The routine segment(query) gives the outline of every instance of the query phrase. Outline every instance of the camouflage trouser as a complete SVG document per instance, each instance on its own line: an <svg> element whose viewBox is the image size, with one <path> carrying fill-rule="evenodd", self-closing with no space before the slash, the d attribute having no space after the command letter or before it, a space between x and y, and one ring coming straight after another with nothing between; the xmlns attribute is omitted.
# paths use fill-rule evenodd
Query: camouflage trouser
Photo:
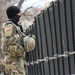
<svg viewBox="0 0 75 75"><path fill-rule="evenodd" d="M27 75L25 74L24 63L23 58L19 58L19 60L9 61L11 62L6 63L4 63L5 68L6 66L5 70L6 74L9 75ZM5 61L6 62L7 61L7 57ZM12 58L11 60L13 60Z"/></svg>

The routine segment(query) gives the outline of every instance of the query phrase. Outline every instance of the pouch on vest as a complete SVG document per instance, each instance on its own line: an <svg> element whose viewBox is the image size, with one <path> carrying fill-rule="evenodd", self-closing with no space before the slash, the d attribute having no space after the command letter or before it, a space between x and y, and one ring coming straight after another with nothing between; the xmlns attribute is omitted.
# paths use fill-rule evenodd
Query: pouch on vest
<svg viewBox="0 0 75 75"><path fill-rule="evenodd" d="M35 46L35 38L30 36L31 35L27 36L23 38L24 46L25 51L28 52L34 50Z"/></svg>

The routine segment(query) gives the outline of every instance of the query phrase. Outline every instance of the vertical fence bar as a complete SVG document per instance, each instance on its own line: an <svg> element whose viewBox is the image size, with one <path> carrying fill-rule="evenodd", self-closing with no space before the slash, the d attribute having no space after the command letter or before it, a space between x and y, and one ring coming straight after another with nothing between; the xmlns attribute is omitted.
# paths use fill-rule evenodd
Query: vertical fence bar
<svg viewBox="0 0 75 75"><path fill-rule="evenodd" d="M54 49L55 51L54 47L54 43L53 39L54 41L53 32L55 32L54 29L53 25L54 27L53 16L53 7L52 9L53 5L50 9L49 7L49 13L48 11L49 17L49 21L50 25L48 26L50 26L50 30L51 40L52 51L53 52L49 54L52 56L54 56ZM56 75L55 68L55 63L53 59L52 61L49 62L51 62L52 74Z"/></svg>
<svg viewBox="0 0 75 75"><path fill-rule="evenodd" d="M45 40L46 46L47 55L49 58L49 52L50 52L48 47L49 45L50 39L48 38L49 36L48 35L50 34L49 27L49 21L47 11L46 9L46 12L43 13L43 16L44 26L45 38L46 42ZM49 60L47 63L48 65L48 70L49 68L48 72L49 70L49 75L51 75L50 66ZM49 42L48 43L48 41L49 41Z"/></svg>
<svg viewBox="0 0 75 75"><path fill-rule="evenodd" d="M35 27L34 25L36 39L36 46L37 58L38 60L40 58L39 45L39 41L38 37L39 35L37 27L39 26L37 26L38 24L37 20L35 18ZM38 72L37 74L39 75L43 75L41 73L41 69L40 64L37 64Z"/></svg>
<svg viewBox="0 0 75 75"><path fill-rule="evenodd" d="M55 35L55 39L56 43L55 41L56 46L55 53L53 54L58 54L58 49L57 36L57 30L59 29L56 29L56 21L57 23L56 18L56 9L55 11L56 5L54 4L57 4L52 2L53 6L53 17L54 23ZM58 59L56 60L55 61L56 71L56 75L60 75L59 67L59 63Z"/></svg>
<svg viewBox="0 0 75 75"><path fill-rule="evenodd" d="M42 57L41 52L42 54L41 47L41 43L40 39L41 40L40 35L40 31L39 27L40 29L39 24L40 24L39 21L39 17L37 17L36 20L36 24L35 29L36 27L35 31L36 29L37 33L36 39L38 44L37 45L38 49L37 47L38 51L38 58L41 59ZM40 73L39 75L43 75L42 71L43 73L42 63L40 63L38 64Z"/></svg>
<svg viewBox="0 0 75 75"><path fill-rule="evenodd" d="M48 56L47 53L47 52L46 39L45 29L44 24L45 26L44 17L42 13L39 19L40 19L40 26L42 35L41 33L42 36L42 40L41 38L42 44L42 45L43 49L42 47L43 58L47 56ZM44 71L45 75L47 75L45 74L49 75L48 63L46 62L42 63L45 64L43 66L47 68L44 68Z"/></svg>
<svg viewBox="0 0 75 75"><path fill-rule="evenodd" d="M66 4L65 5L66 5L66 16L67 16L67 29L68 31L67 31L68 33L67 34L68 34L68 49L71 52L73 51L73 37L72 37L72 21L71 21L71 10L72 8L70 8L70 0L66 0ZM70 70L70 74L74 73L74 66L71 66L74 65L74 56L73 55L69 57L69 61L68 62L69 62L69 70ZM71 64L73 64L71 65Z"/></svg>
<svg viewBox="0 0 75 75"><path fill-rule="evenodd" d="M46 45L48 46L47 49L48 50L47 53L49 57L51 56L52 58L53 54L53 51L52 46L53 48L52 43L53 45L52 35L51 22L50 18L49 15L50 17L49 12L50 14L49 9L45 10L48 11L44 13L44 17L45 27L46 41ZM55 75L54 68L54 61L53 60L49 62L49 65L50 75L54 75L53 74ZM52 11L51 9L50 11Z"/></svg>
<svg viewBox="0 0 75 75"><path fill-rule="evenodd" d="M61 34L61 38L62 48L63 54L66 50L67 52L67 43L66 30L65 18L64 7L64 3L59 2L59 11L60 15L59 13L60 18L60 22ZM67 58L63 58L64 62L63 60L64 70L65 75L68 74L69 74L68 66L68 62Z"/></svg>
<svg viewBox="0 0 75 75"><path fill-rule="evenodd" d="M71 13L72 25L72 30L73 34L72 32L73 36L73 45L74 49L73 47L74 51L75 51L75 0L70 0L71 6ZM72 74L75 74L75 65L74 68L74 73ZM75 54L74 56L74 64L75 62Z"/></svg>
<svg viewBox="0 0 75 75"><path fill-rule="evenodd" d="M34 58L33 59L32 61L35 61L37 57L36 56L36 49L33 51L31 51L32 56L30 56ZM32 65L32 66L34 69L34 70L33 73L34 71L33 75L38 75L37 74L37 70L36 65ZM34 23L31 27L30 25L31 29L31 35L35 33L34 28ZM34 74L34 73L35 73L36 74Z"/></svg>
<svg viewBox="0 0 75 75"><path fill-rule="evenodd" d="M42 42L42 37L41 26L40 21L40 17L38 17L39 25L40 36L40 40L41 50L40 48L41 52L41 58L43 58L43 53L42 49L43 51ZM44 67L44 63L40 63L42 70L42 75L45 75Z"/></svg>
<svg viewBox="0 0 75 75"><path fill-rule="evenodd" d="M33 33L36 37L37 34L35 28L35 22L33 25ZM35 53L36 61L38 59L37 48L36 46L35 48L34 51L35 49ZM37 64L35 64L36 74L36 75L40 75L38 73L38 68Z"/></svg>
<svg viewBox="0 0 75 75"><path fill-rule="evenodd" d="M59 28L59 32L58 30L59 34L59 37L61 38L58 38L60 42L59 44L60 44L59 50L58 53L61 54L63 53L63 46L62 41L62 37L61 24L61 19L60 15L61 11L60 13L61 6L59 5L63 3L59 3L59 0L57 0L58 5L57 3L58 9L58 18L59 22L58 20ZM65 74L64 69L64 64L63 60L64 62L63 58L61 58L59 59L60 65L59 63L60 67L60 74L64 75ZM62 0L62 2L63 2L63 1Z"/></svg>
<svg viewBox="0 0 75 75"><path fill-rule="evenodd" d="M70 0L71 4L72 9L71 7L72 10L71 11L72 15L71 13L72 17L71 15L72 19L72 23L73 31L72 29L73 33L73 37L74 49L75 52L75 41L74 43L75 37L75 0Z"/></svg>
<svg viewBox="0 0 75 75"><path fill-rule="evenodd" d="M53 9L49 8L47 12L48 12L48 16L49 24L49 30L51 30L46 33L51 32L47 35L50 35L48 41L49 39L48 44L48 46L50 50L49 55L51 58L54 54L52 53L54 53L53 48L53 44L52 31L51 25L52 23L52 14L49 13L51 13ZM52 60L51 59L50 64L51 75L55 75L55 69L54 60Z"/></svg>
<svg viewBox="0 0 75 75"><path fill-rule="evenodd" d="M34 61L38 59L37 47L36 46L34 50L35 54L35 60ZM35 26L35 22L32 27L33 28L33 32L32 32L36 37L37 34L35 28L36 24ZM38 65L36 64L35 63L36 75L39 75L38 70Z"/></svg>
<svg viewBox="0 0 75 75"><path fill-rule="evenodd" d="M56 38L56 42L57 52L56 50L57 54L62 54L62 49L61 51L62 47L61 49L61 42L62 44L61 39L61 32L60 25L58 24L60 24L59 11L58 9L61 7L58 5L58 1L53 4L54 6L53 10L54 9L53 15L54 13L54 21L56 36L55 34ZM63 61L61 57L61 60L59 57L57 61L58 67L58 72L59 74L58 75L62 74L63 75L64 75L63 63L61 62Z"/></svg>
<svg viewBox="0 0 75 75"><path fill-rule="evenodd" d="M75 50L75 48L74 48L74 39L75 39L74 37L74 22L73 21L74 21L74 18L73 18L73 9L75 8L72 5L74 5L73 3L75 3L75 1L74 0L70 0L70 12L71 12L71 26L72 26L72 42L73 42L73 48L72 51L74 51ZM72 57L70 59L72 58L72 63L71 60L70 60L71 63L70 65L71 65L71 74L75 74L75 64L74 63L75 63L75 55L73 55L73 58ZM73 61L73 66L71 64L72 64ZM73 67L73 68L72 68Z"/></svg>
<svg viewBox="0 0 75 75"><path fill-rule="evenodd" d="M67 29L68 22L67 17L67 13L66 8L67 10L66 5L67 1L66 3L67 0L66 1L64 0L64 10L65 18L65 22L66 34L66 45L67 51L69 51L69 47L68 34L68 27ZM66 73L67 75L67 73L70 74L70 68L69 63L70 65L69 60L69 56L66 60L66 62L64 58L64 62L65 62L64 66L66 66L65 69L66 70L67 68L67 71L65 71ZM69 7L68 6L68 8L69 8ZM67 63L68 64L66 64L66 63Z"/></svg>
<svg viewBox="0 0 75 75"><path fill-rule="evenodd" d="M52 1L52 8L51 6L52 10L50 12L50 18L51 26L52 34L52 38L53 50L53 57L55 53L56 55L58 53L57 48L57 41L56 28L55 18L55 14L54 3ZM57 59L53 61L55 62L54 63L55 75L59 75L58 66L58 59Z"/></svg>

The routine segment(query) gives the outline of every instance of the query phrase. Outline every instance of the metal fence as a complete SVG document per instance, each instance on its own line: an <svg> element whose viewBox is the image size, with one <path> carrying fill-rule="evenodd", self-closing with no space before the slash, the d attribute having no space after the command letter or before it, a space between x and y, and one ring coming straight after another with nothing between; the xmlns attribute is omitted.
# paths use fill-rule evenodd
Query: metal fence
<svg viewBox="0 0 75 75"><path fill-rule="evenodd" d="M26 57L27 63L26 63L28 70L28 75L66 75L75 74L75 0L57 0L56 2L52 2L49 8L44 11L39 15L35 18L34 24L28 29L27 29L26 33L34 34L36 38L36 46L34 50L28 53L25 54L27 54Z"/></svg>

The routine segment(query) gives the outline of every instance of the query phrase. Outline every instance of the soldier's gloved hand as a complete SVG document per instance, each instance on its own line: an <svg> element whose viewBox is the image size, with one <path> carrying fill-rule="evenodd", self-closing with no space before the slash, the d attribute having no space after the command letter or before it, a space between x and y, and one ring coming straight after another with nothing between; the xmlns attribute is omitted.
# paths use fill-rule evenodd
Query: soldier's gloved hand
<svg viewBox="0 0 75 75"><path fill-rule="evenodd" d="M19 34L17 34L15 35L9 39L8 44L14 44L18 41L20 37Z"/></svg>
<svg viewBox="0 0 75 75"><path fill-rule="evenodd" d="M29 36L32 37L35 39L35 36L32 34Z"/></svg>
<svg viewBox="0 0 75 75"><path fill-rule="evenodd" d="M19 34L15 34L17 35L14 35L14 37L16 40L20 38Z"/></svg>

